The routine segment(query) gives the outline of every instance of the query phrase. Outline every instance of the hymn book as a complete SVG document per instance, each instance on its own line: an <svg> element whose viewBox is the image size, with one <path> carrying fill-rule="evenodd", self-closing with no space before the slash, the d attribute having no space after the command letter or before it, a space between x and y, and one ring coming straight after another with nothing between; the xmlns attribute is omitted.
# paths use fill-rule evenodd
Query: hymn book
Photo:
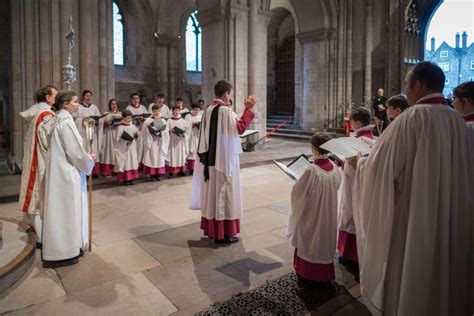
<svg viewBox="0 0 474 316"><path fill-rule="evenodd" d="M244 138L258 133L260 131L256 130L247 129L241 136L240 134L240 138Z"/></svg>
<svg viewBox="0 0 474 316"><path fill-rule="evenodd" d="M131 141L130 142L134 140L134 137L130 135L130 134L125 131L124 130L121 136L121 138L127 141Z"/></svg>
<svg viewBox="0 0 474 316"><path fill-rule="evenodd" d="M172 130L172 132L178 136L183 136L185 132L186 131L178 127L174 127Z"/></svg>
<svg viewBox="0 0 474 316"><path fill-rule="evenodd" d="M284 164L275 160L272 161L286 174L295 182L299 180L304 173L307 167L311 165L311 163L306 155L302 154L300 156L295 159L287 165Z"/></svg>
<svg viewBox="0 0 474 316"><path fill-rule="evenodd" d="M368 141L364 141L362 138L348 137L341 137L339 138L332 139L321 145L320 148L328 151L345 160L356 156L360 153L363 157L369 154L371 149L371 145Z"/></svg>

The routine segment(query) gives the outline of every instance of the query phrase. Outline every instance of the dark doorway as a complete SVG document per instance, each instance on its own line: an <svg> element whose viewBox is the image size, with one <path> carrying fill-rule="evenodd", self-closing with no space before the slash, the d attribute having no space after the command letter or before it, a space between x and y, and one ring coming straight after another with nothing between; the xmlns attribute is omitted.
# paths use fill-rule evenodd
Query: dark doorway
<svg viewBox="0 0 474 316"><path fill-rule="evenodd" d="M295 36L288 38L277 48L276 71L276 115L293 115L295 106L294 89L294 78L295 56Z"/></svg>

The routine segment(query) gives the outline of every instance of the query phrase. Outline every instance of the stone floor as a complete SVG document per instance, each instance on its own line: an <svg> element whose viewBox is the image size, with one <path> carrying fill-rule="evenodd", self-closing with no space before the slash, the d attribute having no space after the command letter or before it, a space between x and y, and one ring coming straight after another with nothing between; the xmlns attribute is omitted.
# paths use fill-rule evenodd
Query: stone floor
<svg viewBox="0 0 474 316"><path fill-rule="evenodd" d="M33 268L7 291L0 295L0 314L16 315L45 314L134 314L138 315L175 314L188 315L206 310L213 304L226 301L238 294L254 290L270 281L283 277L292 272L293 249L283 236L289 205L289 197L293 182L268 160L290 158L308 150L308 144L278 141L264 151L243 154L241 177L245 214L241 224L241 242L228 246L217 246L210 240L203 237L199 227L200 213L188 209L188 199L191 188L191 177L171 179L158 182L142 182L130 187L115 186L94 190L93 195L93 235L94 247L92 253L85 255L77 265L53 269L43 268L38 250ZM337 264L337 280L349 293L343 297L336 296L318 307L312 314L367 315L368 311L360 302L359 288L352 275ZM0 204L0 216L21 218L21 214L16 210L16 203Z"/></svg>

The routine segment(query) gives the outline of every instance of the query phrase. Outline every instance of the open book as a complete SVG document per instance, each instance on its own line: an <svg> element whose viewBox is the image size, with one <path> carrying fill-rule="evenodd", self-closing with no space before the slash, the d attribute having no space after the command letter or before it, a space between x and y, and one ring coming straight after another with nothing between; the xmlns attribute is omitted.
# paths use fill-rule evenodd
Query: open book
<svg viewBox="0 0 474 316"><path fill-rule="evenodd" d="M247 129L241 136L240 134L240 138L244 138L258 133L260 131L256 130Z"/></svg>
<svg viewBox="0 0 474 316"><path fill-rule="evenodd" d="M366 140L362 138L348 137L342 137L338 138L332 139L321 145L320 148L324 149L334 154L340 158L345 159L351 158L357 156L359 152L363 156L364 156L369 154L372 145L369 140Z"/></svg>
<svg viewBox="0 0 474 316"><path fill-rule="evenodd" d="M311 162L309 161L307 156L303 154L300 155L300 156L295 159L287 165L284 164L275 160L272 161L295 182L298 181L305 171L307 167L311 165Z"/></svg>

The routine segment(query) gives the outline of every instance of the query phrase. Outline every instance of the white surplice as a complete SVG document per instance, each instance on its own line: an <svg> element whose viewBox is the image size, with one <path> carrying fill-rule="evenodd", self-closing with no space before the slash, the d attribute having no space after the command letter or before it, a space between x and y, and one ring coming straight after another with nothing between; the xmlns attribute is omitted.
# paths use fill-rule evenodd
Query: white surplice
<svg viewBox="0 0 474 316"><path fill-rule="evenodd" d="M129 104L126 108L126 110L130 110L133 115L147 114L148 112L145 106L140 104L137 106L135 106L131 104ZM143 156L143 146L144 146L143 142L143 138L139 138L136 142L137 157L138 161L141 161ZM140 123L136 125L139 131L142 131L143 121L140 122Z"/></svg>
<svg viewBox="0 0 474 316"><path fill-rule="evenodd" d="M201 216L209 220L228 220L241 219L243 215L243 210L241 189L240 182L240 167L239 156L242 152L241 143L237 127L237 118L232 109L226 106L221 106L218 115L217 134L216 155L215 166L209 166L209 180L206 182L203 174L204 165L197 159L193 176L190 204L191 209L201 210ZM217 106L211 105L205 109L202 119L200 131L198 153L206 153L209 149L209 140L211 113Z"/></svg>
<svg viewBox="0 0 474 316"><path fill-rule="evenodd" d="M100 151L100 160L101 164L115 165L115 146L117 139L116 135L117 135L118 124L112 124L112 119L121 117L121 112L117 112L115 113L110 113L101 120L100 125L99 134L102 135L102 145Z"/></svg>
<svg viewBox="0 0 474 316"><path fill-rule="evenodd" d="M83 139L84 143L83 145L85 150L89 149L88 148L86 133L86 129L83 124L82 119L86 117L95 116L100 116L101 114L98 108L95 104L90 104L87 106L81 103L77 111L74 115L75 120L77 128L79 132ZM102 146L102 135L99 135L99 126L97 121L93 128L93 134L92 151L96 156L96 162L100 161L99 160L100 154L100 150L99 150Z"/></svg>
<svg viewBox="0 0 474 316"><path fill-rule="evenodd" d="M188 143L189 141L189 125L185 120L181 118L178 120L171 118L168 120L168 124L170 139L169 143L168 156L168 162L170 167L181 167L186 165L189 149ZM172 132L174 126L186 131L183 136L179 136Z"/></svg>
<svg viewBox="0 0 474 316"><path fill-rule="evenodd" d="M333 263L336 249L337 233L337 192L341 182L341 171L334 165L332 171L327 171L316 165L309 165L300 179L294 184L291 194L291 208L285 235L287 239L291 238L291 243L298 251L298 257L309 262L314 263L326 264Z"/></svg>
<svg viewBox="0 0 474 316"><path fill-rule="evenodd" d="M196 127L193 127L193 124L200 123L202 119L202 115L203 113L201 110L197 115L193 115L192 113L187 115L185 119L187 121L190 132L189 139L189 146L188 144L189 151L188 158L186 159L193 160L197 160L199 159L197 153L198 146L199 140L199 132L200 128Z"/></svg>
<svg viewBox="0 0 474 316"><path fill-rule="evenodd" d="M467 311L468 302L472 300L472 288L468 291L468 286L474 280L468 254L473 252L473 196L469 188L473 188L472 177L469 177L466 127L460 116L444 104L423 104L423 99L442 96L437 94L427 96L401 114L383 133L373 148L368 158L359 161L356 176L357 185L354 194L354 218L356 224L361 286L362 292L373 312L388 315L465 315L472 313Z"/></svg>
<svg viewBox="0 0 474 316"><path fill-rule="evenodd" d="M57 124L51 134L46 172L45 199L42 254L43 260L53 261L69 259L79 255L79 249L85 247L88 243L88 210L86 180L85 175L91 173L94 166L94 162L83 148L83 140L74 123L72 115L63 109L58 112L54 118Z"/></svg>
<svg viewBox="0 0 474 316"><path fill-rule="evenodd" d="M166 125L166 129L161 132L161 136L155 136L149 131L148 127L155 119L150 117L146 119L143 125L143 129L140 137L143 137L144 148L144 152L142 161L143 165L152 168L160 168L165 167L165 164L168 153L170 138L167 122L161 117L162 123Z"/></svg>
<svg viewBox="0 0 474 316"><path fill-rule="evenodd" d="M171 117L171 111L169 107L165 104L163 104L160 108L160 113L161 117L167 120L168 119ZM152 109L155 104L156 103L151 103L148 107L148 112L151 113L152 113Z"/></svg>
<svg viewBox="0 0 474 316"><path fill-rule="evenodd" d="M137 139L135 138L130 144L125 140L121 137L124 131L128 134L133 137L139 133L138 129L135 125L131 124L126 124L122 123L117 129L115 151L115 161L114 172L123 172L131 170L137 170L139 165L139 161L137 155Z"/></svg>

